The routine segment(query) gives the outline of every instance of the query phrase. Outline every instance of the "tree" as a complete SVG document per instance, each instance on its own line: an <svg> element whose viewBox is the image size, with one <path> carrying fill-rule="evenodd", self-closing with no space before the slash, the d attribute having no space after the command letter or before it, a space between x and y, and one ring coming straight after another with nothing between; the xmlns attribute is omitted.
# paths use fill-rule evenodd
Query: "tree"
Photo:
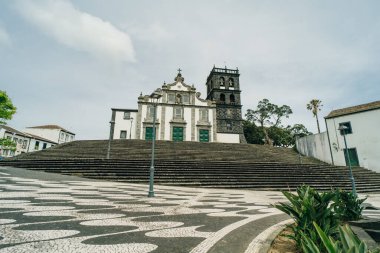
<svg viewBox="0 0 380 253"><path fill-rule="evenodd" d="M12 103L11 99L7 96L6 92L0 90L0 124L6 124L6 120L8 120L12 119L13 114L16 112L16 108ZM0 151L5 150L11 150L15 151L16 149L16 143L9 139L5 138L0 138ZM2 153L1 151L0 154Z"/></svg>
<svg viewBox="0 0 380 253"><path fill-rule="evenodd" d="M264 99L259 102L256 110L248 109L246 115L247 120L252 123L256 122L259 123L264 133L265 143L266 144L272 145L272 141L269 136L268 131L268 127L276 127L280 126L283 118L289 118L289 115L293 113L289 106L285 105L280 106L270 103L268 99Z"/></svg>
<svg viewBox="0 0 380 253"><path fill-rule="evenodd" d="M322 101L317 99L313 99L306 105L307 107L307 109L312 111L314 117L316 117L317 125L318 129L318 133L320 133L320 129L318 117L318 111L320 111L322 106Z"/></svg>
<svg viewBox="0 0 380 253"><path fill-rule="evenodd" d="M264 133L261 127L256 126L256 124L247 120L246 120L244 121L243 122L243 130L246 141L251 144L264 144Z"/></svg>
<svg viewBox="0 0 380 253"><path fill-rule="evenodd" d="M0 89L0 124L6 124L6 121L4 120L8 120L12 119L13 114L16 112L16 108L12 103L11 99L8 96L5 91L1 91Z"/></svg>

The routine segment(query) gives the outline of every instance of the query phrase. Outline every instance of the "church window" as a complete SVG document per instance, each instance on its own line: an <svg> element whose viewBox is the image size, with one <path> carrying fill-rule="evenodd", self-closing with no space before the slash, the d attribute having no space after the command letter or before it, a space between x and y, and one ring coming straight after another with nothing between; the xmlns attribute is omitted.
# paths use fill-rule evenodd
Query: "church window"
<svg viewBox="0 0 380 253"><path fill-rule="evenodd" d="M183 103L185 104L189 104L190 100L189 102L189 95L188 94L184 94L182 97Z"/></svg>
<svg viewBox="0 0 380 253"><path fill-rule="evenodd" d="M235 103L235 97L232 93L230 96L230 103Z"/></svg>
<svg viewBox="0 0 380 253"><path fill-rule="evenodd" d="M220 96L220 100L221 102L225 102L225 94L222 93Z"/></svg>
<svg viewBox="0 0 380 253"><path fill-rule="evenodd" d="M148 106L147 111L147 118L151 118L152 120L154 113L154 107L152 106Z"/></svg>
<svg viewBox="0 0 380 253"><path fill-rule="evenodd" d="M127 131L123 130L121 130L120 133L120 139L126 139L127 133Z"/></svg>
<svg viewBox="0 0 380 253"><path fill-rule="evenodd" d="M43 145L42 149L46 149L47 147L47 143L43 143Z"/></svg>
<svg viewBox="0 0 380 253"><path fill-rule="evenodd" d="M231 77L229 80L229 87L234 87L234 81Z"/></svg>
<svg viewBox="0 0 380 253"><path fill-rule="evenodd" d="M219 85L221 86L225 86L225 81L224 77L220 77L219 80Z"/></svg>
<svg viewBox="0 0 380 253"><path fill-rule="evenodd" d="M126 119L130 119L130 112L124 112L124 114L123 118Z"/></svg>
<svg viewBox="0 0 380 253"><path fill-rule="evenodd" d="M200 109L199 114L200 112L200 121L207 122L208 120L208 110L206 109Z"/></svg>
<svg viewBox="0 0 380 253"><path fill-rule="evenodd" d="M168 102L171 103L175 103L175 94L170 94L172 93L168 94Z"/></svg>
<svg viewBox="0 0 380 253"><path fill-rule="evenodd" d="M175 107L174 110L174 118L177 119L182 119L183 117L183 108L179 107Z"/></svg>

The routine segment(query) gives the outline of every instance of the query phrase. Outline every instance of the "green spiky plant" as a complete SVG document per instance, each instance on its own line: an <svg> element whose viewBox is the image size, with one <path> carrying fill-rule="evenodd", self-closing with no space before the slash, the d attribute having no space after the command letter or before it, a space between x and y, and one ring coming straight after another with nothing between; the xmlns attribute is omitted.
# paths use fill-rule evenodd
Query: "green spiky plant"
<svg viewBox="0 0 380 253"><path fill-rule="evenodd" d="M368 246L355 235L351 229L349 225L341 226L338 227L339 233L338 240L336 240L332 237L327 235L318 225L317 223L313 222L313 226L314 226L323 244L323 249L315 244L312 239L303 234L302 248L304 253L320 253L324 252L331 253L378 253L380 252L379 248L373 251L368 250Z"/></svg>
<svg viewBox="0 0 380 253"><path fill-rule="evenodd" d="M313 224L313 222L317 223L324 233L330 236L336 235L339 221L332 209L332 205L330 205L334 197L334 192L326 192L320 193L308 186L304 186L297 188L297 194L293 194L290 192L283 191L284 196L288 199L290 203L281 203L273 205L277 208L290 216L294 219L295 223L291 228L294 234L288 237L294 240L299 248L302 248L302 243L305 238L309 238L319 247L323 247L322 242Z"/></svg>
<svg viewBox="0 0 380 253"><path fill-rule="evenodd" d="M359 199L356 194L354 194L350 191L336 190L334 199L333 208L334 211L337 215L340 220L340 221L345 222L350 221L354 221L358 220L362 218L362 212L364 208L362 204L366 199L367 198L361 199Z"/></svg>

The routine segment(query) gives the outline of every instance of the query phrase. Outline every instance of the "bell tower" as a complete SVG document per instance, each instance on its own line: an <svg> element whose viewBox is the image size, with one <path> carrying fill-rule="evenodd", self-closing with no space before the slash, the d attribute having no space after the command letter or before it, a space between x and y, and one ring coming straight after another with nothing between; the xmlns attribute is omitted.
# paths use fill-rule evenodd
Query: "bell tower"
<svg viewBox="0 0 380 253"><path fill-rule="evenodd" d="M239 135L240 143L246 143L246 141L243 133L242 118L241 92L240 87L239 76L240 76L238 68L234 69L222 68L218 68L214 66L209 75L206 82L207 90L207 99L210 100L215 101L216 107L217 133Z"/></svg>

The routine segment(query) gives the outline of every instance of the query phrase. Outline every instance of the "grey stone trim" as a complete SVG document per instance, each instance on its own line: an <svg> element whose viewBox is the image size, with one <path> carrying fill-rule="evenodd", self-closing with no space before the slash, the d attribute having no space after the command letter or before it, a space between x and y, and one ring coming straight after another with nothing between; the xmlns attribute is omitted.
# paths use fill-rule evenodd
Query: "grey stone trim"
<svg viewBox="0 0 380 253"><path fill-rule="evenodd" d="M136 122L136 139L142 139L141 136L141 126L142 126L141 122L142 114L141 116L142 112L142 104L140 103L138 103L138 110Z"/></svg>
<svg viewBox="0 0 380 253"><path fill-rule="evenodd" d="M200 105L188 104L183 104L167 103L158 103L157 107L158 106L180 106L190 108L194 107L195 108L208 108L212 107L212 108L216 107L216 103L215 105L214 103L210 102L210 105L206 105L204 106ZM148 105L153 103L147 102L141 102L139 103L144 104Z"/></svg>
<svg viewBox="0 0 380 253"><path fill-rule="evenodd" d="M216 108L214 108L213 111L213 138L212 142L217 142L217 122L216 117L217 119L216 114Z"/></svg>
<svg viewBox="0 0 380 253"><path fill-rule="evenodd" d="M191 111L191 141L195 141L195 108L192 108Z"/></svg>
<svg viewBox="0 0 380 253"><path fill-rule="evenodd" d="M165 106L161 106L161 124L160 135L160 139L163 140L165 139L165 123L166 117L165 119L166 113L166 108Z"/></svg>
<svg viewBox="0 0 380 253"><path fill-rule="evenodd" d="M143 135L141 139L145 140L146 131L146 127L153 127L153 122L143 122ZM157 139L157 131L158 133L160 129L159 127L160 123L156 121L156 141Z"/></svg>

